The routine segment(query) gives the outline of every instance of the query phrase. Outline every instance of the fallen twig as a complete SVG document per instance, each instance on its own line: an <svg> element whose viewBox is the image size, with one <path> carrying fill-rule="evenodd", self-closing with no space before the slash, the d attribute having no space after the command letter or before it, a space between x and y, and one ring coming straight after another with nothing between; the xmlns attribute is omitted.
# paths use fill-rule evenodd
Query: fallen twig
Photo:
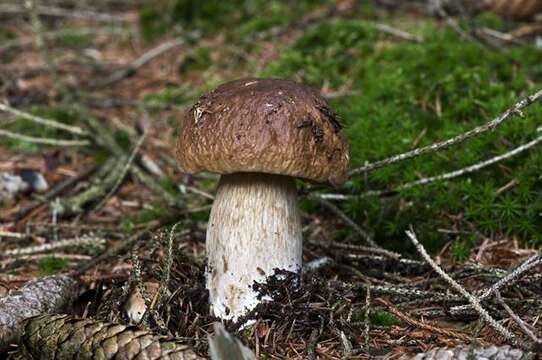
<svg viewBox="0 0 542 360"><path fill-rule="evenodd" d="M533 268L535 266L541 264L541 259L539 254L535 254L524 262L514 270L510 272L484 291L478 296L478 300L481 301L487 298L491 295L499 291L503 286L510 285L517 281L521 275ZM468 310L473 307L469 305L464 305L450 308L450 314L459 314L464 311Z"/></svg>
<svg viewBox="0 0 542 360"><path fill-rule="evenodd" d="M74 246L82 246L92 244L96 245L103 244L107 241L101 237L98 237L90 235L85 235L83 236L74 238L61 240L55 242L34 246L20 248L9 250L4 251L0 257L14 257L50 251L56 249Z"/></svg>
<svg viewBox="0 0 542 360"><path fill-rule="evenodd" d="M125 164L118 175L117 179L112 187L109 191L95 207L94 210L96 210L102 207L108 199L111 196L115 193L122 182L126 176L126 175L131 167L135 158L137 154L141 148L147 135L147 131L144 131L134 146L134 147Z"/></svg>
<svg viewBox="0 0 542 360"><path fill-rule="evenodd" d="M50 119L46 119L14 108L5 103L0 102L0 110L25 119L41 125L43 125L65 131L69 132L75 135L87 135L86 131L79 127L65 124Z"/></svg>
<svg viewBox="0 0 542 360"><path fill-rule="evenodd" d="M333 212L338 216L351 227L371 246L375 248L382 248L376 244L370 235L351 219L342 211L338 207L326 200L319 197L314 196L310 195L310 197L317 200L323 205Z"/></svg>
<svg viewBox="0 0 542 360"><path fill-rule="evenodd" d="M97 22L113 23L126 22L132 19L131 15L119 14L110 14L94 12L95 11L82 10L66 9L58 7L40 5L36 8L40 16L67 18ZM0 15L9 15L11 16L25 13L26 9L22 5L2 4L0 7Z"/></svg>
<svg viewBox="0 0 542 360"><path fill-rule="evenodd" d="M516 323L520 328L534 343L539 345L542 344L541 340L528 328L524 322L506 303L501 296L500 292L496 289L495 294L497 299L499 303Z"/></svg>
<svg viewBox="0 0 542 360"><path fill-rule="evenodd" d="M493 328L507 340L514 344L518 343L516 336L510 332L494 319L481 305L479 299L471 294L445 272L428 254L424 247L418 240L413 230L412 229L405 232L419 253L424 259L446 282L467 299L482 318Z"/></svg>
<svg viewBox="0 0 542 360"><path fill-rule="evenodd" d="M138 69L142 67L157 57L167 52L180 47L185 43L185 38L177 38L161 44L153 48L142 55L125 68L115 72L105 79L100 80L89 85L92 88L109 86L136 73Z"/></svg>
<svg viewBox="0 0 542 360"><path fill-rule="evenodd" d="M411 325L436 333L452 338L459 339L466 342L471 340L471 337L453 330L445 329L439 327L433 324L424 321L420 321L415 319L408 315L402 312L388 301L382 298L376 298L375 301L387 307L389 311L400 319Z"/></svg>
<svg viewBox="0 0 542 360"><path fill-rule="evenodd" d="M393 27L389 25L381 23L377 23L373 26L379 31L388 34L403 40L419 43L423 43L424 41L423 37L413 34L407 32Z"/></svg>
<svg viewBox="0 0 542 360"><path fill-rule="evenodd" d="M49 138L37 137L25 135L17 133L2 129L0 129L0 137L4 137L20 141L31 143L44 145L61 146L87 146L91 143L87 140L68 140Z"/></svg>
<svg viewBox="0 0 542 360"><path fill-rule="evenodd" d="M416 148L416 149L381 160L370 163L350 171L350 176L355 176L361 174L389 165L442 149L462 142L473 137L488 131L493 130L503 122L514 115L522 115L521 110L527 107L542 98L542 90L541 90L523 99L507 110L505 112L484 125L479 126L464 133L443 141L437 142L427 146Z"/></svg>
<svg viewBox="0 0 542 360"><path fill-rule="evenodd" d="M478 171L484 168L517 155L542 142L542 135L533 140L505 153L486 160L460 169L432 177L428 177L400 185L393 189L389 190L372 190L356 195L334 194L313 194L314 197L323 200L342 200L357 199L376 196L381 196L396 193L402 190L408 189L416 186L429 184L435 182L450 179Z"/></svg>

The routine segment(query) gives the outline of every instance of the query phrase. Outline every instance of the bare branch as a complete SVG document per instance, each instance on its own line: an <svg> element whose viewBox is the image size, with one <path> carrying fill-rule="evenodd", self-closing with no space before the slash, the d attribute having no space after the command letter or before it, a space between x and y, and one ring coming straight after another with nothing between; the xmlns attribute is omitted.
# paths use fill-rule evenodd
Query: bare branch
<svg viewBox="0 0 542 360"><path fill-rule="evenodd" d="M115 193L125 177L132 165L135 157L141 148L143 144L148 132L145 130L136 143L124 166L121 170L119 175L115 183L109 191L96 206L94 210L101 208L105 203L109 197Z"/></svg>
<svg viewBox="0 0 542 360"><path fill-rule="evenodd" d="M91 144L88 140L65 140L49 138L45 138L29 136L13 132L6 130L0 129L0 137L2 136L16 140L24 141L26 142L38 144L58 146L86 146Z"/></svg>
<svg viewBox="0 0 542 360"><path fill-rule="evenodd" d="M185 43L184 38L178 38L163 43L149 50L134 61L126 68L119 70L108 77L95 83L91 84L91 87L102 87L109 86L121 80L134 74L139 69L157 57L167 52L180 47Z"/></svg>
<svg viewBox="0 0 542 360"><path fill-rule="evenodd" d="M358 195L330 194L314 194L313 197L325 200L344 200L355 199L392 194L399 191L420 185L424 185L439 181L452 179L453 178L478 171L486 167L519 154L524 151L542 142L542 135L533 140L505 153L467 167L439 175L420 179L415 181L403 184L391 190L373 190L362 193Z"/></svg>
<svg viewBox="0 0 542 360"><path fill-rule="evenodd" d="M495 294L497 299L501 305L510 316L516 323L525 334L535 343L540 344L542 343L540 339L529 329L523 321L506 303L501 296L500 292L496 289Z"/></svg>
<svg viewBox="0 0 542 360"><path fill-rule="evenodd" d="M428 153L437 151L462 142L473 137L491 130L493 130L503 122L515 115L522 115L521 110L527 107L542 98L542 90L539 91L525 98L518 102L512 107L491 121L452 138L426 146L417 148L413 150L371 163L365 165L359 168L350 171L350 176L354 176L392 164L419 156Z"/></svg>
<svg viewBox="0 0 542 360"><path fill-rule="evenodd" d="M479 299L471 294L452 278L430 257L424 247L418 240L413 230L412 229L405 232L417 250L424 259L451 287L457 291L467 299L482 318L492 327L507 340L515 344L518 342L516 336L510 332L494 319L481 305Z"/></svg>
<svg viewBox="0 0 542 360"><path fill-rule="evenodd" d="M126 22L131 20L131 16L120 13L112 15L113 14L100 13L87 10L83 10L65 9L60 7L46 6L38 6L37 11L40 16L57 17L106 23L113 23ZM24 14L26 10L23 5L3 4L0 7L0 14L6 14L13 15Z"/></svg>
<svg viewBox="0 0 542 360"><path fill-rule="evenodd" d="M62 240L56 242L43 244L43 245L34 246L23 248L18 248L4 251L1 257L7 258L6 257L26 255L39 253L67 247L76 246L82 246L92 244L101 244L106 243L104 239L100 237L85 235L85 236Z"/></svg>
<svg viewBox="0 0 542 360"><path fill-rule="evenodd" d="M487 298L494 293L497 293L503 286L510 285L517 281L521 275L528 271L534 267L542 263L541 259L539 254L535 254L522 263L522 264L502 278L496 282L490 287L483 291L479 297L478 295L478 300L482 301ZM468 310L472 307L468 305L464 305L450 308L450 313L457 314L463 311Z"/></svg>
<svg viewBox="0 0 542 360"><path fill-rule="evenodd" d="M39 124L65 131L71 133L75 135L87 135L86 131L79 127L75 126L67 125L50 119L46 119L26 112L21 111L12 107L5 103L0 102L0 110L25 119L33 122Z"/></svg>
<svg viewBox="0 0 542 360"><path fill-rule="evenodd" d="M382 248L377 245L369 234L351 219L341 210L336 206L328 201L319 197L311 196L309 197L313 198L332 211L351 227L371 246L375 248Z"/></svg>
<svg viewBox="0 0 542 360"><path fill-rule="evenodd" d="M400 39L413 42L419 43L423 43L424 41L423 37L413 34L407 32L393 27L389 25L381 23L377 23L373 26L380 32L388 34Z"/></svg>

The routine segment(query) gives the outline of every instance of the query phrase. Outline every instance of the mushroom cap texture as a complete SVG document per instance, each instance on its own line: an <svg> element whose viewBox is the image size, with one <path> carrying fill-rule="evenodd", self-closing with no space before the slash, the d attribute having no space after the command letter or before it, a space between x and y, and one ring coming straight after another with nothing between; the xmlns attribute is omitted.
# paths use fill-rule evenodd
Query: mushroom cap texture
<svg viewBox="0 0 542 360"><path fill-rule="evenodd" d="M245 172L269 173L302 178L318 182L328 182L336 186L341 184L347 179L349 162L349 146L337 116L317 90L290 80L256 79L243 79L224 84L202 96L194 106L185 114L176 149L177 162L183 172L191 174L206 171L222 174Z"/></svg>

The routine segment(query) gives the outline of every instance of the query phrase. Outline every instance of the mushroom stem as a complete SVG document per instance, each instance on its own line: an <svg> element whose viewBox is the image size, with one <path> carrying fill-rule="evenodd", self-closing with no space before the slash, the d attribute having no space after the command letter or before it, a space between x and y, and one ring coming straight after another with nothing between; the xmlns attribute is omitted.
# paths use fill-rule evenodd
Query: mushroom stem
<svg viewBox="0 0 542 360"><path fill-rule="evenodd" d="M210 295L211 313L222 319L235 321L252 309L261 301L257 299L257 292L253 290L254 281L262 282L278 268L295 272L300 270L302 262L302 231L299 211L297 207L297 196L293 177L256 173L236 173L229 175L223 175L218 186L216 197L211 211L207 234L206 246L208 259L207 274L207 287Z"/></svg>

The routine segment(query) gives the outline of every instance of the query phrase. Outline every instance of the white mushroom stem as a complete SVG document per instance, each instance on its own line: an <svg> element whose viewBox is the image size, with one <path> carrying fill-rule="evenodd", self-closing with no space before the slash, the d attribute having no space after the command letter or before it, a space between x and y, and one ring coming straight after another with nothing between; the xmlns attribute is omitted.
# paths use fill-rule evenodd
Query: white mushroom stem
<svg viewBox="0 0 542 360"><path fill-rule="evenodd" d="M297 207L297 196L293 178L285 176L255 173L237 173L222 176L220 181L208 224L206 246L208 259L207 276L207 286L210 297L211 311L215 316L227 320L236 320L254 308L261 300L257 300L257 292L253 290L254 281L264 282L267 277L274 274L276 268L296 272L301 269L302 259L302 231L299 211Z"/></svg>

